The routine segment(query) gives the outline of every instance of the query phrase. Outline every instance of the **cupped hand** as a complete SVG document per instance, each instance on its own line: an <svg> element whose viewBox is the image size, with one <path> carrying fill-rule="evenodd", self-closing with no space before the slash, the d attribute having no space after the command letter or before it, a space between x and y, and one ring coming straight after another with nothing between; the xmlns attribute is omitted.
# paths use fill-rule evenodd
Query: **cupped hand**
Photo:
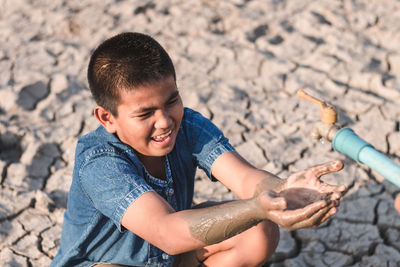
<svg viewBox="0 0 400 267"><path fill-rule="evenodd" d="M265 213L266 218L274 222L288 230L295 230L301 228L315 227L321 224L325 220L335 213L333 200L332 202L329 197L314 201L305 206L300 206L292 207L287 205L292 201L286 197L292 198L293 196L289 194L281 196L277 193L270 190L261 192L257 197L258 202L260 203ZM320 198L319 193L312 192Z"/></svg>
<svg viewBox="0 0 400 267"><path fill-rule="evenodd" d="M332 161L309 168L303 171L298 172L293 174L287 178L279 190L283 195L292 195L292 192L301 195L297 198L289 198L288 201L294 200L298 203L293 203L293 205L298 206L305 206L310 203L310 200L314 200L319 197L324 198L329 195L331 200L339 200L346 189L345 185L330 185L323 182L320 179L322 176L327 174L340 171L343 167L343 163L340 161ZM307 196L307 190L313 190L308 192L315 192L308 197ZM291 206L290 202L288 206Z"/></svg>
<svg viewBox="0 0 400 267"><path fill-rule="evenodd" d="M288 230L294 230L300 228L316 227L324 222L337 212L337 208L343 193L347 188L343 185L336 186L324 183L319 179L324 175L339 171L343 168L343 163L339 161L331 161L296 173L288 177L276 193L265 191L259 195L259 200L262 204L270 219ZM265 203L268 199L276 203L280 203L280 209L273 209Z"/></svg>
<svg viewBox="0 0 400 267"><path fill-rule="evenodd" d="M314 189L304 188L289 188L282 191L277 195L284 198L287 204L287 209L290 210L300 209L305 207L320 200L331 201L331 193L322 193ZM335 199L335 203L337 202Z"/></svg>

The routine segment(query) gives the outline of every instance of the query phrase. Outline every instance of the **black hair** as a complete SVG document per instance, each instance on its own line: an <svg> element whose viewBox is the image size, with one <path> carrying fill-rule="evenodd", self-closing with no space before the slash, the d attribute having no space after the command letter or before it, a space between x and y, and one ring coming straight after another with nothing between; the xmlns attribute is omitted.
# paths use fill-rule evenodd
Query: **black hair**
<svg viewBox="0 0 400 267"><path fill-rule="evenodd" d="M112 113L114 116L118 116L117 107L120 102L120 90L133 90L137 87L150 84L172 76L176 80L175 70L171 59L168 54L160 44L150 36L141 33L127 32L117 35L105 41L96 48L91 57L88 68L88 81L90 89L96 103Z"/></svg>

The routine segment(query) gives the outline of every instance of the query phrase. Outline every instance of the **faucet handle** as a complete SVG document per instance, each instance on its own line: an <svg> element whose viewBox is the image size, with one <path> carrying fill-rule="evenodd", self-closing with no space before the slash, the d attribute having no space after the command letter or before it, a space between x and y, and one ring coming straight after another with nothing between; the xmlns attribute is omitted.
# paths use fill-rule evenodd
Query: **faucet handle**
<svg viewBox="0 0 400 267"><path fill-rule="evenodd" d="M298 92L298 97L303 98L319 106L321 113L321 119L323 123L329 124L333 124L337 122L337 111L330 105L325 102L313 97L308 94L302 89L301 88Z"/></svg>

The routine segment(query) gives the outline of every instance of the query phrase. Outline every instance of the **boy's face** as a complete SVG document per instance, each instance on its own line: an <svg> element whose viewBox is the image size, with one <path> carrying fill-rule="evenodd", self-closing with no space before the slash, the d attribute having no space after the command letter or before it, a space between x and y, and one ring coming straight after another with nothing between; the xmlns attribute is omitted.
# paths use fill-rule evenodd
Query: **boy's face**
<svg viewBox="0 0 400 267"><path fill-rule="evenodd" d="M173 77L169 77L157 82L136 88L135 90L127 91L122 90L120 94L120 103L117 108L118 112L118 117L110 115L110 122L106 130L112 133L116 133L120 140L124 143L129 145L139 153L138 158L159 156L163 156L172 151L183 115L183 105Z"/></svg>

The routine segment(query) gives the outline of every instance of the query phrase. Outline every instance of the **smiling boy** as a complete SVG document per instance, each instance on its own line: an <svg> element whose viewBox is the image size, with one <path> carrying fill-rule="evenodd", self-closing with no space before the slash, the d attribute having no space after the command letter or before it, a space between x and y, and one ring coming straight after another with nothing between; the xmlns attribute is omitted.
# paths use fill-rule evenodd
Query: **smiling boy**
<svg viewBox="0 0 400 267"><path fill-rule="evenodd" d="M256 169L239 155L217 127L199 113L183 106L176 83L175 71L171 60L165 50L152 37L138 33L122 33L103 42L93 53L88 68L88 77L90 89L97 104L93 112L101 125L94 131L82 137L77 144L74 171L65 214L60 249L53 261L52 266L257 266L262 264L272 255L279 241L279 225L289 230L318 226L336 213L344 186L333 186L322 183L319 178L323 175L340 170L343 165L339 162L331 162L294 174L283 180L263 170ZM241 199L224 203L205 203L192 208L195 172L197 168L203 169L212 180L219 180Z"/></svg>
<svg viewBox="0 0 400 267"><path fill-rule="evenodd" d="M120 101L117 111L117 117L110 113L101 106L97 106L94 111L95 116L104 126L109 133L116 133L120 141L128 145L135 150L135 154L146 168L154 177L165 178L165 168L160 168L163 164L163 157L172 151L179 129L184 112L182 102L177 89L174 78L171 76L160 81L147 85L139 86L133 91L128 92L123 90L120 93Z"/></svg>

